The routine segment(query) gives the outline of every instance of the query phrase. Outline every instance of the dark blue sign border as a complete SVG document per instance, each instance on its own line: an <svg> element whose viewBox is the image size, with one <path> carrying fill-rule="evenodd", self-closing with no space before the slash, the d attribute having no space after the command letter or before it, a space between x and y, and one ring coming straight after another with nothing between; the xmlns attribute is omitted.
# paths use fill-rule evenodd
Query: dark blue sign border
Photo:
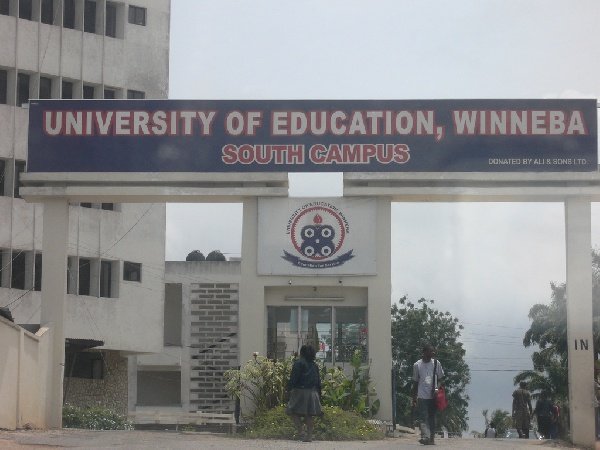
<svg viewBox="0 0 600 450"><path fill-rule="evenodd" d="M546 100L279 100L275 101L175 100L31 100L30 107L28 172L569 172L597 171L597 105L594 99L572 100Z"/></svg>

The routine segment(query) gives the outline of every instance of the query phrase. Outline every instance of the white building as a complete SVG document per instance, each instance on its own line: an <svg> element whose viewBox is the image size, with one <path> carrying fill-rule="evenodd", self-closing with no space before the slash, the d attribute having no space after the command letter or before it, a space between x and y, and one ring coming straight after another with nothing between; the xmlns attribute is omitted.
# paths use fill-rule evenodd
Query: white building
<svg viewBox="0 0 600 450"><path fill-rule="evenodd" d="M117 0L0 0L0 162L0 306L9 308L16 323L35 327L40 324L41 275L44 246L42 241L43 205L24 202L19 196L20 176L27 166L28 99L112 99L167 98L168 84L170 0L141 0L132 2ZM165 203L144 204L72 203L69 208L68 287L66 334L67 348L64 389L67 402L82 404L99 402L122 412L127 412L127 355L154 352L162 350L164 275ZM71 350L94 346L102 351L79 353L75 357Z"/></svg>
<svg viewBox="0 0 600 450"><path fill-rule="evenodd" d="M235 402L226 394L223 374L226 370L238 368L239 362L238 314L239 304L240 261L167 261L165 269L164 348L160 354L135 356L130 358L130 412L159 411L169 413L177 412L184 413L199 411L208 412L235 412Z"/></svg>

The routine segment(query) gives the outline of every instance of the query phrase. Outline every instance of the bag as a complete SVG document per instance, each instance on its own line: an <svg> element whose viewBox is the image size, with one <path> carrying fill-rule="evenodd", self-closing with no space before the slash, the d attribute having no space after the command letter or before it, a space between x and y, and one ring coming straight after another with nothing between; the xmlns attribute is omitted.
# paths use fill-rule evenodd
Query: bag
<svg viewBox="0 0 600 450"><path fill-rule="evenodd" d="M445 391L443 387L440 387L434 401L437 409L440 412L444 410L448 405L448 402L445 395Z"/></svg>

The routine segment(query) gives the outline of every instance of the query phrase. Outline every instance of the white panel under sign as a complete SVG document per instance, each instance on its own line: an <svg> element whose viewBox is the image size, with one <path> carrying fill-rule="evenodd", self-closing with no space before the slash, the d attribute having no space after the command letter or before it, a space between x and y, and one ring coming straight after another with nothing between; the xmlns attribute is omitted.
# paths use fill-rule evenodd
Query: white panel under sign
<svg viewBox="0 0 600 450"><path fill-rule="evenodd" d="M372 198L340 198L319 199L311 198L259 198L258 207L258 275L376 275L376 239L377 201Z"/></svg>

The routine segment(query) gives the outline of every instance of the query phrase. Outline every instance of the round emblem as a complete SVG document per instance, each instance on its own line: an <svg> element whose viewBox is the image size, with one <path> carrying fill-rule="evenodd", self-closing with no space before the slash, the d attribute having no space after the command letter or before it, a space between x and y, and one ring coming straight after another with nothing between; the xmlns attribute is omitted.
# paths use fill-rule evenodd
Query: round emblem
<svg viewBox="0 0 600 450"><path fill-rule="evenodd" d="M298 215L294 220L291 227L291 236L292 242L297 251L305 257L311 260L322 260L333 256L342 246L345 236L345 231L342 220L338 214L329 208L321 206L317 206L308 208Z"/></svg>

